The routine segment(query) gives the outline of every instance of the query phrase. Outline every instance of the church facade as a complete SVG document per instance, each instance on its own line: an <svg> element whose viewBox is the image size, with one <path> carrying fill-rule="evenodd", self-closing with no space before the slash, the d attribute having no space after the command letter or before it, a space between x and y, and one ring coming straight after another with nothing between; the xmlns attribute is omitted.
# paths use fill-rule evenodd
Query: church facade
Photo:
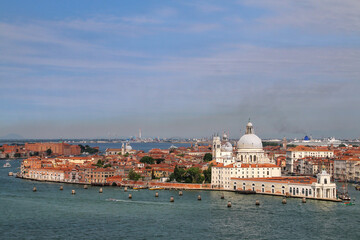
<svg viewBox="0 0 360 240"><path fill-rule="evenodd" d="M224 134L222 139L218 136L213 137L213 159L215 163L212 168L212 187L215 188L226 189L230 190L232 187L231 178L268 178L281 176L281 168L268 158L264 152L261 139L255 134L253 125L250 121L246 127L246 133L239 140L234 148L230 142L226 134Z"/></svg>

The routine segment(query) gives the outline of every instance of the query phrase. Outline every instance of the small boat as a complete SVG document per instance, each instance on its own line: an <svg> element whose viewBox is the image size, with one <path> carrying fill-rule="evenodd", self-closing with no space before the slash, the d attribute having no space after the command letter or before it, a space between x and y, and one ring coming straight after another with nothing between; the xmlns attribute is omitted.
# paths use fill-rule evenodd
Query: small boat
<svg viewBox="0 0 360 240"><path fill-rule="evenodd" d="M149 188L149 190L163 190L166 188L162 187L153 187Z"/></svg>
<svg viewBox="0 0 360 240"><path fill-rule="evenodd" d="M356 185L355 188L357 191L360 191L360 185Z"/></svg>
<svg viewBox="0 0 360 240"><path fill-rule="evenodd" d="M10 163L8 162L7 162L2 166L5 168L11 167Z"/></svg>
<svg viewBox="0 0 360 240"><path fill-rule="evenodd" d="M133 187L134 190L145 189L147 188L143 186L136 186L138 187Z"/></svg>
<svg viewBox="0 0 360 240"><path fill-rule="evenodd" d="M356 204L353 202L344 202L343 204L347 206L351 206Z"/></svg>

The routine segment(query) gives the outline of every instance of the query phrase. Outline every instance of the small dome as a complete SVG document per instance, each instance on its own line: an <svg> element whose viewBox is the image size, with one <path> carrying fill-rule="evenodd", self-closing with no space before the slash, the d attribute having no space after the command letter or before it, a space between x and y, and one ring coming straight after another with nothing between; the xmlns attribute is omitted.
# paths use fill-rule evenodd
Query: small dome
<svg viewBox="0 0 360 240"><path fill-rule="evenodd" d="M258 136L254 134L244 134L240 139L237 144L237 148L242 149L262 149L263 147L261 139Z"/></svg>
<svg viewBox="0 0 360 240"><path fill-rule="evenodd" d="M126 148L124 148L128 151L131 151L132 149L133 148L129 145L126 145Z"/></svg>
<svg viewBox="0 0 360 240"><path fill-rule="evenodd" d="M221 150L227 152L232 152L233 151L233 147L231 143L230 142L226 142L226 143L222 145Z"/></svg>
<svg viewBox="0 0 360 240"><path fill-rule="evenodd" d="M253 126L251 122L248 122L247 127L252 127Z"/></svg>

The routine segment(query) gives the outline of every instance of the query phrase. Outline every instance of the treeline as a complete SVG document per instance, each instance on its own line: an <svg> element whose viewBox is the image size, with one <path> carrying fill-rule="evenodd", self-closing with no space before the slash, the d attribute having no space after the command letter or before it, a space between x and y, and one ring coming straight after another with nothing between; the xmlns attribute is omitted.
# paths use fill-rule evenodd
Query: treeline
<svg viewBox="0 0 360 240"><path fill-rule="evenodd" d="M169 181L174 181L182 183L204 183L202 182L210 183L211 181L211 166L209 166L207 170L202 171L197 167L192 167L188 169L180 168L177 166L175 166L174 173L172 173L169 177Z"/></svg>
<svg viewBox="0 0 360 240"><path fill-rule="evenodd" d="M88 145L82 146L84 145L79 144L78 146L80 146L81 150L82 153L87 152L85 153L93 154L97 153L100 151L96 148L93 148Z"/></svg>

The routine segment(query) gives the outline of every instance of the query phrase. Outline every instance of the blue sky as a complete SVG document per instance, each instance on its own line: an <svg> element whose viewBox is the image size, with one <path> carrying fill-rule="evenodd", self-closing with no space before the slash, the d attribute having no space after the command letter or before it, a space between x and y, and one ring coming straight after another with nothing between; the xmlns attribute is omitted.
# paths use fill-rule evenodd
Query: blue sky
<svg viewBox="0 0 360 240"><path fill-rule="evenodd" d="M307 134L319 137L359 138L360 107L360 1L292 1L288 0L226 1L4 1L0 2L0 75L2 111L0 119L0 136L15 133L31 138L53 138L114 137L135 135L140 127L144 136L182 136L193 137L208 136L215 132L230 131L230 136L236 138L243 132L248 118L251 118L259 137L302 137Z"/></svg>

